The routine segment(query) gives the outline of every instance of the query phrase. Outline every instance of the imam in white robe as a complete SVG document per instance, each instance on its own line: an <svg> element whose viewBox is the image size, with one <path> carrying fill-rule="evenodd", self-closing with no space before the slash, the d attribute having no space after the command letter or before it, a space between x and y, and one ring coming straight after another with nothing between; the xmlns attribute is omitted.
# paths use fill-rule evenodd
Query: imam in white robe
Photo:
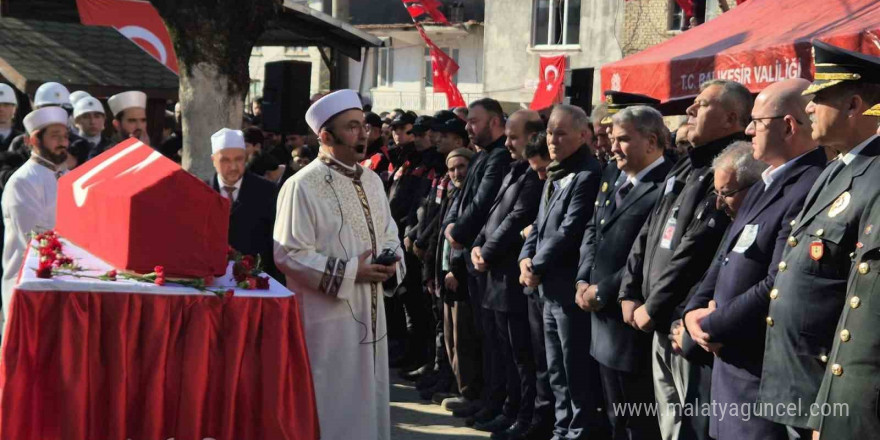
<svg viewBox="0 0 880 440"><path fill-rule="evenodd" d="M55 170L48 168L52 165L33 154L28 161L12 174L5 187L2 197L2 207L5 230L3 251L2 310L4 328L11 302L13 288L17 280L29 241L29 233L34 232L38 233L54 228L56 220L57 174Z"/></svg>
<svg viewBox="0 0 880 440"><path fill-rule="evenodd" d="M274 259L280 270L286 275L288 288L296 294L300 303L316 396L322 440L390 439L389 382L386 327L382 286L378 283L355 283L359 256L368 250L377 255L384 249L393 249L402 257L396 225L393 221L382 181L375 173L358 165L347 167L322 153L321 157L308 165L285 182L279 194L274 232ZM398 280L402 275L404 265L398 264Z"/></svg>

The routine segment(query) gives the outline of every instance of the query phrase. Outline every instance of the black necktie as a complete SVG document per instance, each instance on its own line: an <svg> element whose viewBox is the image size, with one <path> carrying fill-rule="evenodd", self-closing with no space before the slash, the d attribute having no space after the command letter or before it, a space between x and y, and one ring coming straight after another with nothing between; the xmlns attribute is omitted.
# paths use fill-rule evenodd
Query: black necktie
<svg viewBox="0 0 880 440"><path fill-rule="evenodd" d="M633 187L633 183L631 181L627 180L618 190L615 195L615 207L620 208L626 195L630 192Z"/></svg>

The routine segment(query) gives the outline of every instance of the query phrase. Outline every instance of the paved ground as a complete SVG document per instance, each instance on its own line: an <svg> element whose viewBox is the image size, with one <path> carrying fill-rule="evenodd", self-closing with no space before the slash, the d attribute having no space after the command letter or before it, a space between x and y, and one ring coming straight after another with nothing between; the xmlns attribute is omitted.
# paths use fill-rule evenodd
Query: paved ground
<svg viewBox="0 0 880 440"><path fill-rule="evenodd" d="M413 384L400 379L394 378L396 372L392 370L391 403L391 439L396 440L467 440L488 439L490 434L465 427L464 420L453 417L449 412L445 411L438 405L420 399Z"/></svg>

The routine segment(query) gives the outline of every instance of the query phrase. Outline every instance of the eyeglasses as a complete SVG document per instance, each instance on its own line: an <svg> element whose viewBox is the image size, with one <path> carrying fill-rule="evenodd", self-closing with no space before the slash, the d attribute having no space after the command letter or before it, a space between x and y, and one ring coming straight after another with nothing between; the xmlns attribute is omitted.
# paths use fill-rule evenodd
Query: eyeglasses
<svg viewBox="0 0 880 440"><path fill-rule="evenodd" d="M778 119L782 119L790 115L781 115L777 116L756 118L750 118L750 121L746 128L754 123L757 130L757 122L761 122L762 127L763 126L764 130L768 129L769 125L769 121ZM795 118L791 118L799 125L803 125L802 122Z"/></svg>
<svg viewBox="0 0 880 440"><path fill-rule="evenodd" d="M724 192L718 192L717 190L713 190L713 192L717 198L727 198L735 196L738 193L751 187L753 185L748 185L737 189Z"/></svg>

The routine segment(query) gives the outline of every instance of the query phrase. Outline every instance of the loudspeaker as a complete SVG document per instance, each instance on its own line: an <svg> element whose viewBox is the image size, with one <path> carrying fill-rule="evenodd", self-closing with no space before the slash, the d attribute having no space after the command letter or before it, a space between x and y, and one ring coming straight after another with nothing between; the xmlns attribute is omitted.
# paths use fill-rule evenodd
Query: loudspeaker
<svg viewBox="0 0 880 440"><path fill-rule="evenodd" d="M309 131L304 118L309 105L311 74L311 63L299 61L279 61L266 63L265 68L262 111L263 130L284 134L305 134Z"/></svg>
<svg viewBox="0 0 880 440"><path fill-rule="evenodd" d="M571 77L570 86L567 87L566 94L570 99L570 104L577 106L585 110L588 115L590 114L592 105L593 74L595 70L592 68L571 69Z"/></svg>

